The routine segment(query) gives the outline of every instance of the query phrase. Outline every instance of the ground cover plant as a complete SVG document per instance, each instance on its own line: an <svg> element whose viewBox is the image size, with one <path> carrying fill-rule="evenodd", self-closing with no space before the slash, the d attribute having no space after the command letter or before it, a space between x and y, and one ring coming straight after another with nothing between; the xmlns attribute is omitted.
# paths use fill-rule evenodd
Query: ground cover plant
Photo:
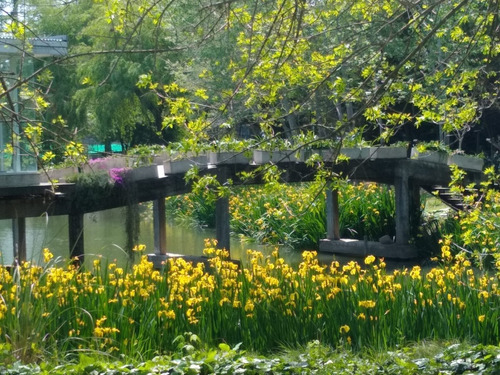
<svg viewBox="0 0 500 375"><path fill-rule="evenodd" d="M305 345L313 340L319 340L326 345L357 350L364 348L386 349L427 339L442 340L469 340L476 343L497 345L500 340L500 304L498 284L499 261L494 272L481 272L474 268L464 254L451 255L449 239L442 243L442 263L424 272L419 266L388 272L383 260L368 256L359 264L353 261L343 265L334 262L328 266L319 264L314 252L304 252L302 263L294 270L276 252L266 257L258 252L250 252L242 268L226 259L228 253L207 243L206 253L210 258L207 270L202 263L194 265L181 259L169 259L164 271L155 270L145 257L128 271L96 260L91 270L78 269L73 266L56 263L49 251L45 251L46 266L27 263L13 269L0 268L0 334L12 361L36 362L44 358L62 357L67 358L86 352L97 352L134 358L147 359L176 349L175 338L189 331L195 334L207 345L227 344L232 346L241 343L247 349L267 354L284 346ZM142 245L135 250L144 250Z"/></svg>
<svg viewBox="0 0 500 375"><path fill-rule="evenodd" d="M150 360L142 361L107 358L97 355L80 355L77 361L69 361L62 363L23 364L18 362L7 366L0 364L1 374L18 375L46 374L57 375L69 374L78 375L121 375L132 374L139 375L162 374L326 374L392 374L397 375L424 374L444 374L451 375L469 373L485 375L496 374L500 371L500 347L492 346L457 344L445 342L424 342L397 350L379 353L372 351L355 352L341 348L334 349L315 340L302 347L294 349L285 349L267 356L260 355L242 350L239 345L232 348L226 344L222 344L217 347L205 347L196 335L189 333L177 338L178 347L171 355L158 356Z"/></svg>
<svg viewBox="0 0 500 375"><path fill-rule="evenodd" d="M316 183L292 184L280 184L275 183L261 186L236 187L230 197L231 229L234 234L259 243L280 244L297 248L315 248L319 240L325 236L326 231L325 224L326 220L325 197L323 186ZM363 183L349 184L340 184L339 198L342 209L340 215L340 233L343 238L351 238L377 240L384 235L394 235L394 211L394 191L387 186L373 183ZM202 226L215 226L215 198L194 192L186 195L167 198L168 213L178 220Z"/></svg>

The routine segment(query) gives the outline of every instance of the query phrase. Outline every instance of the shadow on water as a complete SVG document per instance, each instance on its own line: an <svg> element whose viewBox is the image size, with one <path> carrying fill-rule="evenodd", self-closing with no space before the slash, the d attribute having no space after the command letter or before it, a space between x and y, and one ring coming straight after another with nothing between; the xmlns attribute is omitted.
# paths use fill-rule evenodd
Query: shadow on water
<svg viewBox="0 0 500 375"><path fill-rule="evenodd" d="M125 227L126 212L124 207L84 215L84 242L86 263L91 263L94 259L101 258L103 262L114 262L121 266L125 266L129 260L125 249L127 237ZM43 217L31 218L26 218L26 234L27 260L36 263L41 263L44 248L48 248L55 256L65 259L69 259L68 222L66 216ZM210 229L194 228L168 223L167 228L167 252L172 253L190 255L203 255L204 241L208 238L215 238L215 231ZM12 220L0 220L0 263L7 265L13 264L13 247ZM146 244L146 253L154 253L154 233L152 216L149 209L144 209L141 214L139 244ZM246 258L246 253L249 249L261 251L266 255L271 253L275 247L243 242L236 238L231 238L231 258L242 260ZM296 263L300 262L300 253L287 249L281 249L280 254L287 262Z"/></svg>
<svg viewBox="0 0 500 375"><path fill-rule="evenodd" d="M100 258L103 263L110 262L117 263L120 267L125 267L129 261L125 248L126 241L125 220L126 215L125 208L118 208L84 215L84 223L85 231L84 238L86 263L91 264L93 260ZM49 248L56 258L69 259L68 224L66 216L44 216L36 218L26 218L26 227L27 260L41 264L43 248ZM203 255L204 241L208 238L215 238L215 231L210 229L192 228L168 223L167 228L167 252L186 255ZM12 220L0 220L0 263L7 265L13 264ZM277 247L241 241L237 238L231 238L231 257L245 263L247 256L247 250L256 250L261 252L265 255L269 255ZM154 231L151 210L144 208L141 214L139 244L146 244L146 253L154 253ZM302 259L301 252L293 249L281 247L279 251L280 256L290 265L297 266ZM321 264L329 265L333 260L338 260L342 265L354 259L362 265L363 259L320 253L317 258ZM386 261L388 269L408 267L416 263Z"/></svg>

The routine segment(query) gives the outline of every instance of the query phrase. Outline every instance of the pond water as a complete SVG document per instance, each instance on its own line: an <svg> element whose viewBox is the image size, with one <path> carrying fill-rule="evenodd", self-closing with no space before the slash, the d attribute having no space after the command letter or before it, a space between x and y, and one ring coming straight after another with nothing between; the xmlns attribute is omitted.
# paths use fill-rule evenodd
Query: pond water
<svg viewBox="0 0 500 375"><path fill-rule="evenodd" d="M103 262L114 262L123 268L127 265L128 257L125 251L126 237L125 224L126 208L118 208L84 215L84 229L85 262L88 266L97 258L101 258ZM67 216L46 216L35 218L26 218L26 227L27 260L41 265L42 249L47 247L57 257L68 259L69 255L68 226ZM168 223L167 228L167 252L188 255L203 255L204 239L215 238L215 230L189 227ZM154 253L154 232L151 205L144 204L140 206L140 229L139 244L146 244L146 253ZM12 220L0 220L0 264L11 265L13 260ZM249 242L243 242L238 238L231 238L231 257L245 262L247 249L257 250L267 255L274 251L275 246L265 246ZM301 251L280 247L280 255L289 265L297 265L301 260ZM354 259L350 257L319 253L318 258L321 264L330 264L335 257L342 264ZM404 266L411 266L413 262L388 262L388 268L400 268ZM359 258L354 260L362 262Z"/></svg>
<svg viewBox="0 0 500 375"><path fill-rule="evenodd" d="M101 257L110 262L115 262L123 267L127 262L127 256L124 250L126 242L125 221L125 208L118 208L84 215L84 241L86 262L90 262L97 257ZM35 263L40 263L42 256L42 248L48 248L56 257L69 258L68 225L67 216L45 216L36 218L26 218L26 227L27 259ZM192 228L170 223L167 227L167 252L188 255L202 255L205 238L215 238L215 231L210 229ZM147 253L154 253L154 243L152 211L148 205L141 205L141 215L139 244L145 244ZM13 263L12 220L0 220L0 263L8 265ZM237 238L231 238L231 257L235 259L244 260L248 249L259 250L265 254L269 254L275 247L258 245L254 243L242 242ZM290 263L297 264L301 258L300 252L281 248L280 255Z"/></svg>

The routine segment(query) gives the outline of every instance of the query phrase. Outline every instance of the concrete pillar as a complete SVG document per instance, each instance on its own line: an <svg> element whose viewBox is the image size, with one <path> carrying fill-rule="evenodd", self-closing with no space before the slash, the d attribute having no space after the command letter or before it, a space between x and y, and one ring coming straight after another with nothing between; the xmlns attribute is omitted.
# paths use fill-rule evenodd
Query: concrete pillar
<svg viewBox="0 0 500 375"><path fill-rule="evenodd" d="M13 240L14 252L14 258L16 263L19 264L26 261L26 225L25 218L13 218L12 221Z"/></svg>
<svg viewBox="0 0 500 375"><path fill-rule="evenodd" d="M340 240L339 217L338 189L327 188L326 193L326 217L327 235L327 239L332 240Z"/></svg>
<svg viewBox="0 0 500 375"><path fill-rule="evenodd" d="M230 224L229 201L229 197L219 197L216 202L216 239L218 244L217 247L223 249L230 251ZM227 174L226 167L219 166L217 169L217 176L218 180L223 186L227 181Z"/></svg>
<svg viewBox="0 0 500 375"><path fill-rule="evenodd" d="M403 245L408 244L410 237L410 210L408 178L407 176L397 176L395 179L395 205L396 239L396 243Z"/></svg>
<svg viewBox="0 0 500 375"><path fill-rule="evenodd" d="M419 215L420 194L419 187L411 182L412 180L404 169L400 168L396 176L394 185L395 185L396 235L396 244L406 245L410 243L412 236L416 235L416 229L418 225Z"/></svg>
<svg viewBox="0 0 500 375"><path fill-rule="evenodd" d="M84 259L84 214L69 214L68 217L69 237L70 255L70 259L78 258L78 263L82 264Z"/></svg>
<svg viewBox="0 0 500 375"><path fill-rule="evenodd" d="M167 253L166 230L166 213L165 198L159 198L153 202L153 209L154 231L154 241L155 253L164 255Z"/></svg>
<svg viewBox="0 0 500 375"><path fill-rule="evenodd" d="M230 222L229 203L229 199L226 197L221 197L217 199L216 206L216 238L218 243L217 247L223 249L230 250Z"/></svg>
<svg viewBox="0 0 500 375"><path fill-rule="evenodd" d="M410 239L416 237L418 233L421 222L421 213L422 215L420 204L421 206L420 195L420 186L414 182L410 177L409 181L410 207Z"/></svg>

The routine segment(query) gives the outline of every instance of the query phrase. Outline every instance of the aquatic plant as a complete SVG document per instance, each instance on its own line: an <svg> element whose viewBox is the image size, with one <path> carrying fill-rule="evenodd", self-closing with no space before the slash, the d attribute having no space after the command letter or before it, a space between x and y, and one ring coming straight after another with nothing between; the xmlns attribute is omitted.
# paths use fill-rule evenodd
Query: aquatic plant
<svg viewBox="0 0 500 375"><path fill-rule="evenodd" d="M235 188L230 197L231 227L232 232L243 237L247 240L261 243L280 244L298 248L315 248L319 240L325 236L326 230L325 195L322 187L315 183L306 183L302 184L273 184ZM395 207L393 190L386 186L372 183L342 184L339 189L339 197L341 209L340 218L340 235L345 238L377 240L384 235L394 235L395 226L394 217ZM206 198L200 194L191 194L167 198L168 213L181 221L193 223L202 226L213 226L215 222L215 200Z"/></svg>
<svg viewBox="0 0 500 375"><path fill-rule="evenodd" d="M286 263L276 251L269 257L251 250L242 268L227 259L227 252L207 243L208 269L202 263L194 265L180 258L168 260L163 271L156 270L146 257L128 271L111 264L102 264L98 258L89 271L57 263L48 249L43 252L46 262L42 267L27 262L11 270L0 266L0 336L9 346L13 358L35 361L49 355L69 355L86 351L149 358L174 348L173 338L191 331L208 344L226 343L233 345L242 342L245 348L265 352L284 346L304 345L312 340L319 339L326 344L356 349L365 347L386 348L427 339L465 339L484 344L498 344L500 337L500 295L497 275L476 271L464 254L453 255L450 250L450 240L443 240L441 264L429 270L416 267L388 272L383 260L368 255L361 265L353 261L343 265L333 261L329 266L320 264L314 252L303 252L303 262L295 269ZM140 252L145 247L135 247Z"/></svg>

